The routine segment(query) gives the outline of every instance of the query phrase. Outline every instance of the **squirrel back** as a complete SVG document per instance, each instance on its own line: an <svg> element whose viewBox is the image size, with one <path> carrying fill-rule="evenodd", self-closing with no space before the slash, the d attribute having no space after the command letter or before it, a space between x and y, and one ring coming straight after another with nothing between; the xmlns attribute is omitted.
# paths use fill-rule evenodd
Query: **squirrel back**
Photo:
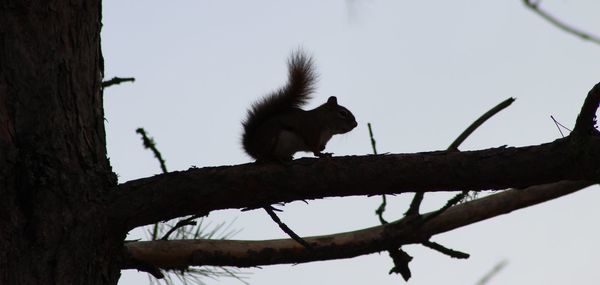
<svg viewBox="0 0 600 285"><path fill-rule="evenodd" d="M348 132L356 126L356 122L351 112L342 106L338 105L335 97L330 97L327 103L313 110L305 111L300 108L311 98L311 93L315 90L316 75L314 71L312 59L301 51L294 52L288 62L288 81L286 85L255 103L250 108L246 119L243 123L244 132L242 136L243 149L251 156L257 160L291 160L294 153L298 151L311 151L318 156L326 156L321 152L332 135Z"/></svg>

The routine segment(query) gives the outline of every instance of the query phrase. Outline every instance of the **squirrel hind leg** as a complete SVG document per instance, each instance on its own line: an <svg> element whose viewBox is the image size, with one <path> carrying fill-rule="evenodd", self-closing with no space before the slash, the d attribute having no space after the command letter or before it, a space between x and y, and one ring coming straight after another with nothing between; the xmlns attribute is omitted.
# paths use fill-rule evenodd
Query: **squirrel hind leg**
<svg viewBox="0 0 600 285"><path fill-rule="evenodd" d="M309 150L303 138L293 131L284 129L278 133L276 142L273 151L273 155L279 159L288 160L292 160L294 154L299 151L304 151Z"/></svg>

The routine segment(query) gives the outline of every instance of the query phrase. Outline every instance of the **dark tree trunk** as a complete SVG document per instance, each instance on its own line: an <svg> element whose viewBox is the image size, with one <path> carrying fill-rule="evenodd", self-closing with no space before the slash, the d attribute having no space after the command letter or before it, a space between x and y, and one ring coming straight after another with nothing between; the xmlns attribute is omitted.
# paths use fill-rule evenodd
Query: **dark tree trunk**
<svg viewBox="0 0 600 285"><path fill-rule="evenodd" d="M117 184L106 156L102 95L100 86L103 68L100 45L101 5L99 0L77 1L33 1L9 0L0 3L0 284L116 284L119 276L119 252L122 246L123 234L112 231L103 211L103 198Z"/></svg>

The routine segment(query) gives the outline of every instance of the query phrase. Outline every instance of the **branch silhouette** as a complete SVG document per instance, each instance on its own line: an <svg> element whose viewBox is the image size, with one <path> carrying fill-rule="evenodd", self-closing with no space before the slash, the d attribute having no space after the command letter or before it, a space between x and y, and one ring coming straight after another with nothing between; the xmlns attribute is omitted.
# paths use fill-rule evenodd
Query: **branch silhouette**
<svg viewBox="0 0 600 285"><path fill-rule="evenodd" d="M552 15L548 12L540 8L539 2L542 1L523 0L524 5L532 11L556 27L568 33L576 36L584 40L592 42L596 44L600 44L600 38L596 36L580 30L575 28Z"/></svg>
<svg viewBox="0 0 600 285"><path fill-rule="evenodd" d="M383 251L407 244L421 243L428 240L431 236L459 228L474 223L569 194L589 186L593 182L579 181L563 181L553 184L533 186L527 189L513 189L454 206L438 216L423 224L416 222L414 218L408 217L383 225L356 231L313 237L304 237L305 241L311 244L311 249L306 248L293 239L286 239L255 241L233 240L188 240L133 242L125 244L125 249L132 258L126 261L122 268L134 268L139 260L161 268L178 268L191 265L208 265L249 267L278 264L289 264L346 258Z"/></svg>
<svg viewBox="0 0 600 285"><path fill-rule="evenodd" d="M148 265L160 268L179 268L192 265L209 265L247 267L346 258L398 248L406 244L427 242L432 236L569 194L596 183L600 166L600 138L595 128L595 112L600 101L600 83L588 93L573 131L569 136L541 145L522 147L502 147L476 151L441 151L424 153L337 157L325 159L302 159L280 164L246 164L234 166L208 167L164 174L120 184L106 212L118 228L124 232L131 228L181 216L197 214L204 215L214 210L234 208L261 208L266 204L341 196L395 194L409 192L481 190L515 188L453 206L442 212L436 211L418 217L410 216L379 226L350 232L303 238L312 248L308 249L292 239L253 241L227 240L193 240L130 242L124 245L125 259L122 268L139 268Z"/></svg>

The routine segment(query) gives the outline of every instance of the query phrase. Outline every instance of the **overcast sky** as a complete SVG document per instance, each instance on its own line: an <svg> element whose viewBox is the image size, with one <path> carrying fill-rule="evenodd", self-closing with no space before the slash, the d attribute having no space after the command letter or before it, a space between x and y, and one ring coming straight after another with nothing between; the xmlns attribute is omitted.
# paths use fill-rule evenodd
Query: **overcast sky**
<svg viewBox="0 0 600 285"><path fill-rule="evenodd" d="M249 104L286 82L286 62L290 52L300 46L314 56L320 78L317 91L308 108L320 105L331 95L354 113L360 125L347 135L334 137L326 149L338 155L363 155L371 152L366 123L372 122L379 152L405 153L445 149L474 119L504 99L515 96L517 102L485 124L464 143L461 150L483 149L502 145L523 146L549 142L561 137L549 115L571 127L586 94L600 79L600 47L559 30L525 8L521 0L474 1L360 1L124 1L104 0L102 43L107 79L116 76L135 76L136 82L111 87L105 91L106 126L109 158L121 182L161 173L150 151L144 150L135 129L143 126L156 141L171 171L206 166L229 165L251 162L240 146L241 124ZM413 256L411 284L473 284L502 259L509 263L489 284L597 284L600 250L598 222L600 194L595 186L576 194L433 237L434 241L472 254L469 260L454 260L418 245L403 247ZM384 253L343 260L247 269L250 284L402 284L401 276L387 275L393 261ZM281 218L300 235L322 235L378 225L374 212L381 198L350 197L287 204ZM233 222L233 227L242 230L235 239L265 239L286 237L263 211L242 212L234 210L210 213L209 222ZM542 1L542 7L579 28L600 34L600 1L561 1ZM402 195L391 198L385 217L391 220L401 217L413 195ZM147 275L130 270L123 272L120 285L148 284ZM436 209L454 194L426 195L425 210ZM206 280L206 284L242 284L234 279ZM128 238L142 237L138 230Z"/></svg>

